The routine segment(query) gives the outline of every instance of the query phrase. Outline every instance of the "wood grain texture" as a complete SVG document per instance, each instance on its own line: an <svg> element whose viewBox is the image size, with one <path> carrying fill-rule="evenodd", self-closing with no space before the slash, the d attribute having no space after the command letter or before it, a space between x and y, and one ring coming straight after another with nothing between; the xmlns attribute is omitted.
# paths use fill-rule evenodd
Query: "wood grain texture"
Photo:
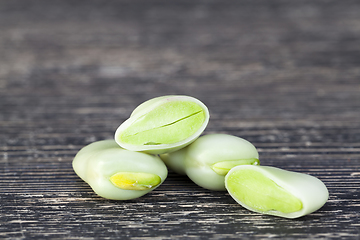
<svg viewBox="0 0 360 240"><path fill-rule="evenodd" d="M360 1L219 1L162 1L152 0L130 1L86 1L0 0L0 238L21 239L63 238L68 239L232 239L260 238L359 239L360 233L360 28ZM269 165L314 175L326 184L330 193L329 201L317 212L295 220L284 219L250 212L236 204L227 193L205 190L195 185L186 177L170 172L168 179L156 190L140 198L127 201L111 201L96 196L88 185L79 179L70 167L73 157L80 148L94 141L112 138L115 130L137 105L148 99L167 94L186 94L201 99L208 107L212 118L205 133L227 133L246 138L258 148L262 165Z"/></svg>

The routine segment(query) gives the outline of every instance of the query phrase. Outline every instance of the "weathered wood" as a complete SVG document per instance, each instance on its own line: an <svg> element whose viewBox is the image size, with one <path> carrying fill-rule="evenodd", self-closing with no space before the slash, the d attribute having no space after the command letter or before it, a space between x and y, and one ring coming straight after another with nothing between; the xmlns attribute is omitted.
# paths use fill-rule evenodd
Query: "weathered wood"
<svg viewBox="0 0 360 240"><path fill-rule="evenodd" d="M359 211L360 165L360 5L359 1L163 1L148 0L136 1L84 1L0 0L0 238L24 238L29 239L52 238L78 239L82 238L161 239L192 238L203 239L234 238L330 238L359 239L360 233ZM221 132L240 136L252 142L259 150L261 163L314 175L324 181L330 191L330 199L319 211L295 220L284 219L250 212L237 205L227 193L205 190L195 185L186 177L170 172L168 179L159 188L143 197L129 201L111 201L96 196L87 184L80 180L72 170L71 161L80 148L93 141L112 138L116 128L138 104L150 98L168 94L185 94L199 98L210 108L211 120L205 133Z"/></svg>

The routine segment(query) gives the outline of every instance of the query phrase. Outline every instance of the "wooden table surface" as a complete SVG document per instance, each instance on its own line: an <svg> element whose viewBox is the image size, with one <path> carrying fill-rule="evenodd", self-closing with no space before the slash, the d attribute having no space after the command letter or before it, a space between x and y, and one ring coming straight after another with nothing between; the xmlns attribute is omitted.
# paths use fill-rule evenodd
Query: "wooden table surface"
<svg viewBox="0 0 360 240"><path fill-rule="evenodd" d="M177 0L169 1L147 0L135 1L1 0L0 8L0 238L23 239L61 238L68 239L217 239L274 238L360 239L360 2L348 0L338 1L242 1L219 0L205 1ZM225 192L210 191L197 186L186 177L171 172L163 185L143 197L127 201L115 201L100 198L74 172L71 164L74 156L80 148L94 141L112 138L116 129L138 104L151 98L170 94L182 94L197 97L209 107L211 118L205 133L227 133L247 139L255 145L259 151L261 164L309 174L317 177L325 183L330 193L329 201L319 210L307 216L292 220L250 212L239 205Z"/></svg>

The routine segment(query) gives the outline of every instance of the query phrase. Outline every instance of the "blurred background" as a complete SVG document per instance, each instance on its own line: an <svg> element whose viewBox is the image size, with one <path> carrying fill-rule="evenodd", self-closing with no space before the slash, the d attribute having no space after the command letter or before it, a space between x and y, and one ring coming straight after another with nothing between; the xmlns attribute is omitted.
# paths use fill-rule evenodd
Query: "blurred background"
<svg viewBox="0 0 360 240"><path fill-rule="evenodd" d="M82 138L86 135L97 138L109 137L117 127L139 103L156 96L171 94L183 94L197 97L209 106L212 118L208 131L227 131L227 128L255 127L265 120L275 130L278 125L286 126L295 122L303 127L337 125L338 121L348 121L349 127L353 124L354 114L348 105L349 100L360 110L359 64L360 54L360 21L359 17L360 5L355 1L297 1L293 2L273 1L138 1L70 1L13 0L0 2L0 72L1 114L2 126L13 127L18 124L37 127L33 134L67 133L67 139L57 138L62 143L80 143L68 138ZM264 132L261 141L285 141L291 136L277 136L278 132ZM316 141L311 134L304 139L297 135L298 141ZM11 141L20 141L19 136L13 135L6 140L11 146ZM351 137L339 134L339 138ZM245 136L257 141L252 136Z"/></svg>

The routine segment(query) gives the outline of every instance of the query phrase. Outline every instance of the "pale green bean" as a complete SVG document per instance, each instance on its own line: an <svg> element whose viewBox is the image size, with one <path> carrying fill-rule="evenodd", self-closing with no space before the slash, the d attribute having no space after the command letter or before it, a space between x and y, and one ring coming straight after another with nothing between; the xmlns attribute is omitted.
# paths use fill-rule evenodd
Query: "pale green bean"
<svg viewBox="0 0 360 240"><path fill-rule="evenodd" d="M244 139L235 136L224 134L208 134L200 137L190 145L176 152L165 154L160 156L167 165L170 168L176 172L183 174L185 173L193 182L202 187L207 189L214 190L225 191L225 176L232 167L245 164L259 164L259 156L257 150L251 143Z"/></svg>
<svg viewBox="0 0 360 240"><path fill-rule="evenodd" d="M192 97L172 95L155 98L147 101L138 106L127 120L120 125L116 131L115 136L116 142L123 148L133 151L138 151L156 154L166 153L178 150L188 145L199 137L206 127L209 120L209 113L207 107L200 101Z"/></svg>
<svg viewBox="0 0 360 240"><path fill-rule="evenodd" d="M73 168L77 175L90 185L94 192L100 196L108 199L121 200L125 200L137 198L153 190L161 184L167 178L167 169L165 165L159 157L151 155L145 153L135 152L123 149L113 140L104 140L87 145L78 152L73 161Z"/></svg>
<svg viewBox="0 0 360 240"><path fill-rule="evenodd" d="M313 212L322 207L327 201L329 194L327 189L323 182L316 178L307 174L288 171L273 167L263 166L242 165L232 168L225 177L225 182L227 190L234 200L244 207L252 211L270 215L280 216L286 218L297 218Z"/></svg>

